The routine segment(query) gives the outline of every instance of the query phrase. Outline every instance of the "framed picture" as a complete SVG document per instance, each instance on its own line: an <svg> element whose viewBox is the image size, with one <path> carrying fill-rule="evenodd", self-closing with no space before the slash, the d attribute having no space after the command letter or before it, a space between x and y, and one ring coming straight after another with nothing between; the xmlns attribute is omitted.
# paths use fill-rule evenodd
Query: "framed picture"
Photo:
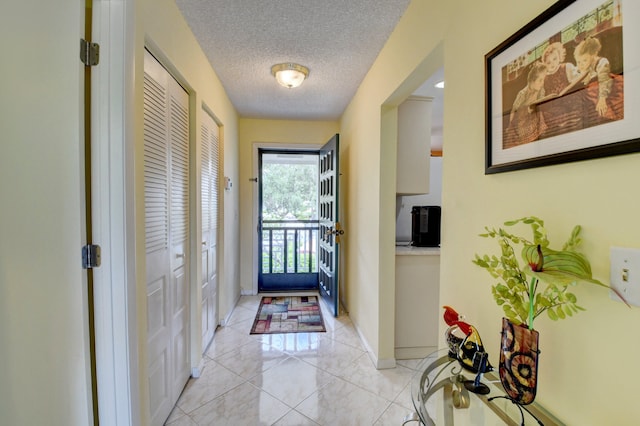
<svg viewBox="0 0 640 426"><path fill-rule="evenodd" d="M640 50L637 45L640 38L640 0L560 0L485 56L486 76L486 153L485 174L489 174L574 161L591 159L640 151Z"/></svg>

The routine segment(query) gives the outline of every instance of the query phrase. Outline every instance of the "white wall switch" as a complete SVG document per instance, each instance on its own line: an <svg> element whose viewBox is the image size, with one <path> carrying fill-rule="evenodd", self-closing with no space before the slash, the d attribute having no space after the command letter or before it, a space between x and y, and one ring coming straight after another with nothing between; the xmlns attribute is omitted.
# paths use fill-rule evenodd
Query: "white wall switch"
<svg viewBox="0 0 640 426"><path fill-rule="evenodd" d="M610 279L611 287L617 290L624 298L628 304L635 306L640 306L640 249L616 247L610 247ZM621 301L614 291L610 291L610 296L612 300Z"/></svg>

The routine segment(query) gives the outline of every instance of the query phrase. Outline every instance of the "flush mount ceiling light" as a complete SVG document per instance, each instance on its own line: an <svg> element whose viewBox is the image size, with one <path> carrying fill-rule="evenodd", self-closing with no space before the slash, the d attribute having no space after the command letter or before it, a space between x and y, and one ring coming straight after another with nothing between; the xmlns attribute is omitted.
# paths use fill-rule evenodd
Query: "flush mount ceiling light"
<svg viewBox="0 0 640 426"><path fill-rule="evenodd" d="M445 84L444 80L439 82L434 85L437 88L444 88Z"/></svg>
<svg viewBox="0 0 640 426"><path fill-rule="evenodd" d="M280 63L272 66L271 71L272 75L275 77L279 84L287 88L294 88L300 86L308 75L309 73L309 69L301 65L293 63Z"/></svg>

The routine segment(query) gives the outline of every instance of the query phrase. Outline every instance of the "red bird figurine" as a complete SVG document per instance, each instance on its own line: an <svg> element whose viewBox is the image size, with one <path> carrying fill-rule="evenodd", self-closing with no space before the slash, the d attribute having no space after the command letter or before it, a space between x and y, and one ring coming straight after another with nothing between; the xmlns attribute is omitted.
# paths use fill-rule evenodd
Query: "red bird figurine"
<svg viewBox="0 0 640 426"><path fill-rule="evenodd" d="M472 332L471 327L467 322L461 321L463 317L457 313L454 309L449 306L442 306L445 310L443 315L445 323L451 327L458 326L463 333L467 336Z"/></svg>
<svg viewBox="0 0 640 426"><path fill-rule="evenodd" d="M463 317L457 313L454 309L449 306L442 306L445 310L443 315L445 323L450 326L446 332L446 337L449 348L449 358L457 359L464 368L476 373L480 370L480 372L492 371L494 369L487 360L486 365L480 365L475 353L486 353L477 329L469 324L461 320ZM456 334L458 330L463 333L465 337Z"/></svg>
<svg viewBox="0 0 640 426"><path fill-rule="evenodd" d="M445 311L443 315L445 323L450 326L454 325L454 323L459 321L461 319L459 314L452 308L446 305L442 307L446 310Z"/></svg>

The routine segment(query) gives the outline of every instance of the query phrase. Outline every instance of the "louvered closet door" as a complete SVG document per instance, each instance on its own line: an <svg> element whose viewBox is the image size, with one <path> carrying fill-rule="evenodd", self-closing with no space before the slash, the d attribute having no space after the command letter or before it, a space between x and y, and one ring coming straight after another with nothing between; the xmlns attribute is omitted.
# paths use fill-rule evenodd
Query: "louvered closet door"
<svg viewBox="0 0 640 426"><path fill-rule="evenodd" d="M152 55L145 51L144 76L144 173L147 315L148 379L152 425L162 425L170 413L190 375L189 360L189 281L188 277L189 239L189 189L188 184L189 168L188 95Z"/></svg>
<svg viewBox="0 0 640 426"><path fill-rule="evenodd" d="M217 272L218 203L219 179L219 129L213 118L209 115L207 111L203 109L203 120L201 130L201 157L202 225L202 296L201 300L202 308L202 331L203 349L207 348L211 341L218 323L217 312L218 301L217 292L218 283Z"/></svg>

